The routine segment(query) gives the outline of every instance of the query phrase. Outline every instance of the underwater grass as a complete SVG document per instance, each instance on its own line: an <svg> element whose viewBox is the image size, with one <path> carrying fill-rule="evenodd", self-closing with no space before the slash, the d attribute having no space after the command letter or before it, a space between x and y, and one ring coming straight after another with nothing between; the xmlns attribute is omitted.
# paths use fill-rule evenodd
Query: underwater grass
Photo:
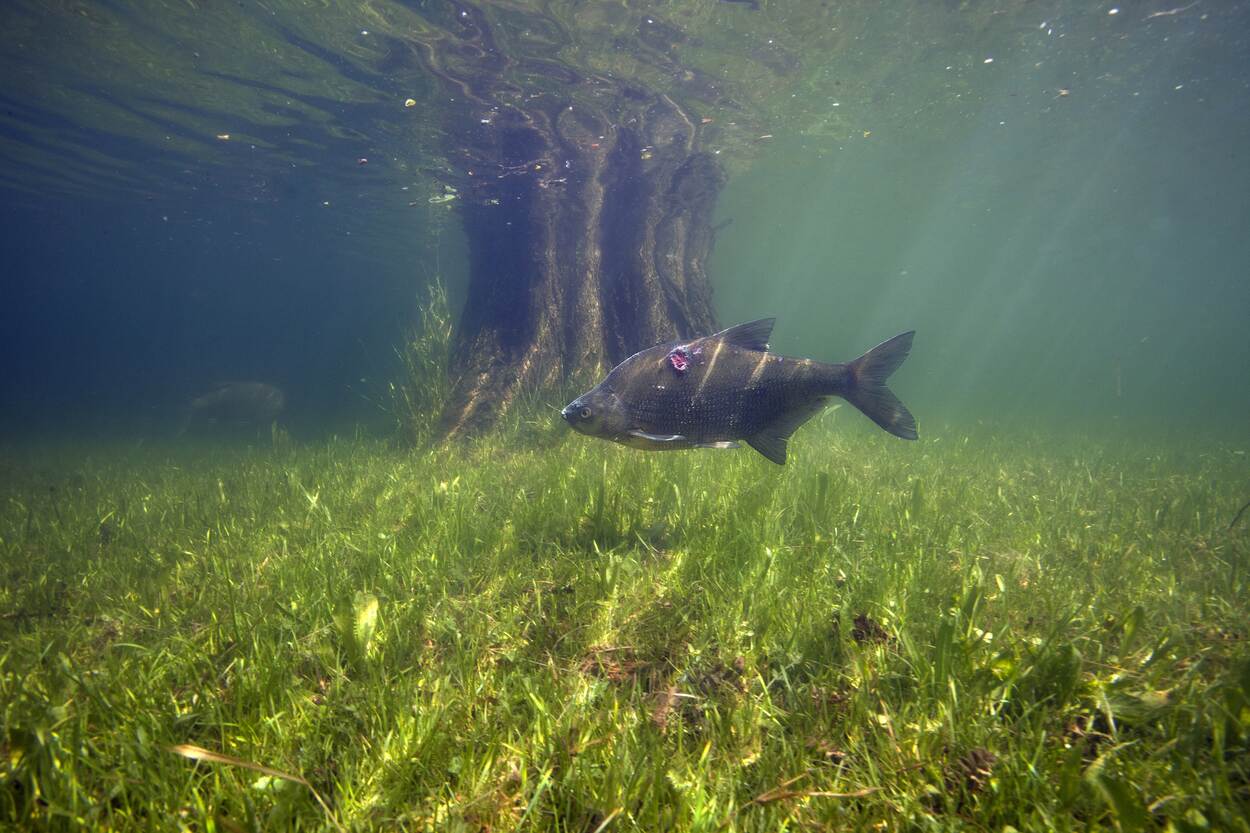
<svg viewBox="0 0 1250 833"><path fill-rule="evenodd" d="M648 454L580 438L538 417L470 445L414 452L362 440L266 447L6 449L0 457L0 745L0 822L32 829L617 830L1250 830L1250 649L1247 645L1247 529L1227 526L1250 489L1244 457L1223 446L1165 448L930 429L918 445L873 434L840 411L798 434L785 469L748 451Z"/></svg>
<svg viewBox="0 0 1250 833"><path fill-rule="evenodd" d="M396 352L400 367L399 379L389 382L388 389L380 404L389 414L394 423L395 435L402 444L417 447L429 445L437 433L437 424L442 405L451 394L451 382L446 369L451 365L453 338L453 317L444 283L436 278L428 286L425 297L416 306L418 313L416 322Z"/></svg>

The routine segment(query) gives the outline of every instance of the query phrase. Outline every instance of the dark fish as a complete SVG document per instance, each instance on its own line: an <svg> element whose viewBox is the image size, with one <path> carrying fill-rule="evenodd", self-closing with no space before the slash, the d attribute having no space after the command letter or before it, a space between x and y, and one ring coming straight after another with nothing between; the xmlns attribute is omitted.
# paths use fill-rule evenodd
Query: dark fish
<svg viewBox="0 0 1250 833"><path fill-rule="evenodd" d="M263 425L272 421L285 408L286 396L281 389L263 382L226 382L188 403L180 433L184 433L195 422Z"/></svg>
<svg viewBox="0 0 1250 833"><path fill-rule="evenodd" d="M774 463L785 464L788 437L825 406L833 395L846 399L886 431L904 439L917 439L914 417L884 383L909 354L914 332L901 333L847 364L828 364L802 358L790 358L767 352L767 344L775 319L769 318L741 324L711 336L685 342L670 342L639 352L618 365L598 386L570 403L561 414L576 431L634 447L655 450L699 447L732 448L742 439Z"/></svg>

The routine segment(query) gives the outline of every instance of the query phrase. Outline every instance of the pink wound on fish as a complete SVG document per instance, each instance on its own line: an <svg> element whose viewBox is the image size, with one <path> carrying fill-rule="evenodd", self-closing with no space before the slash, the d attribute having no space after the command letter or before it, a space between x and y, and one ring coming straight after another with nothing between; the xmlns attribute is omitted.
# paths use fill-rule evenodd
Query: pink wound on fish
<svg viewBox="0 0 1250 833"><path fill-rule="evenodd" d="M685 350L681 347L677 347L670 352L667 357L674 370L680 373L686 371L689 365L689 357Z"/></svg>

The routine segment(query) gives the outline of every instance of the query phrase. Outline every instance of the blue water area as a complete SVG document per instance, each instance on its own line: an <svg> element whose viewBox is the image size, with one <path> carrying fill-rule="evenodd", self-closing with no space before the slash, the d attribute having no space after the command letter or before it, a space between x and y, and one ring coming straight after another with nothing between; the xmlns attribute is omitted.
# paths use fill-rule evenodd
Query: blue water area
<svg viewBox="0 0 1250 833"><path fill-rule="evenodd" d="M373 13L333 4L314 21L285 3L222 7L104 4L78 9L7 3L0 89L0 232L5 266L0 326L2 430L16 434L92 428L141 435L167 430L189 399L227 380L264 380L290 393L285 419L308 430L390 424L378 404L401 369L395 351L419 323L419 303L435 281L447 288L455 321L472 292L471 277L516 272L480 292L517 292L504 306L528 303L533 229L500 223L516 239L495 253L463 230L486 208L503 213L538 174L505 123L517 101L567 98L569 110L616 95L624 107L664 97L698 125L698 146L724 169L707 269L717 325L776 315L775 349L826 360L848 359L898 331L917 329L916 356L899 374L915 410L935 419L1028 419L1060 426L1242 432L1250 399L1246 228L1250 182L1250 52L1242 3L1138 7L1014 3L990 11L952 4L906 4L875 10L717 2L648 9L553 7L547 15L497 7L383 4ZM475 158L514 191L487 194L472 181ZM643 242L602 240L608 273ZM583 136L588 149L607 121ZM554 173L538 184L567 187Z"/></svg>

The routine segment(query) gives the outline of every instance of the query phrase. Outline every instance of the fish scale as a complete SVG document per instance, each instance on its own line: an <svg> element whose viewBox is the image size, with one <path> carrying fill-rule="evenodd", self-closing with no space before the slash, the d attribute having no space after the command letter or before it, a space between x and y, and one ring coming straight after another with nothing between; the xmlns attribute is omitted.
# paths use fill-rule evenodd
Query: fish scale
<svg viewBox="0 0 1250 833"><path fill-rule="evenodd" d="M761 429L776 416L798 403L819 395L830 386L836 369L829 365L821 366L824 378L811 371L800 377L794 365L782 367L781 363L768 363L760 379L750 387L734 387L734 381L750 374L762 353L734 350L723 354L715 370L717 378L708 380L706 367L693 367L678 378L677 371L661 366L657 374L661 381L653 382L640 373L619 381L618 394L631 404L631 412L640 428L649 433L676 433L700 443L750 435Z"/></svg>

